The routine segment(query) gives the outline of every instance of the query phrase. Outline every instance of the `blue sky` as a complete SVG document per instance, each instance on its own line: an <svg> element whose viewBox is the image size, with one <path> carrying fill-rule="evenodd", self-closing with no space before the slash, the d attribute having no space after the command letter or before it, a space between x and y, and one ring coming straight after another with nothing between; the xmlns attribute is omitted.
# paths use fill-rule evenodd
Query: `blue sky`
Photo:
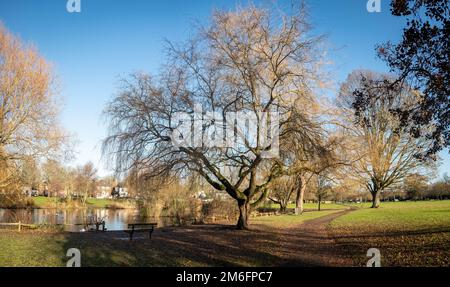
<svg viewBox="0 0 450 287"><path fill-rule="evenodd" d="M198 22L206 24L213 9L231 9L239 4L245 6L248 1L213 0L81 0L82 13L67 13L66 8L67 0L0 0L0 19L7 28L22 39L35 45L43 56L53 63L60 85L59 89L64 101L62 119L64 127L77 135L79 142L77 149L77 160L72 164L80 164L90 160L98 166L101 175L106 175L109 169L100 159L100 143L105 134L105 126L101 118L101 112L116 90L119 78L137 71L156 73L164 60L163 40L181 41L193 33L192 24ZM367 0L309 0L310 20L314 27L313 33L327 35L326 45L332 62L331 71L336 85L343 81L353 69L367 68L383 72L387 70L385 64L376 58L374 48L376 44L389 40L397 40L402 33L403 20L389 15L388 0L382 0L382 13L368 13L366 9ZM450 158L447 152L442 152L443 164L440 169L440 174L450 170ZM281 8L291 2L280 0L278 4ZM258 5L259 1L252 2Z"/></svg>

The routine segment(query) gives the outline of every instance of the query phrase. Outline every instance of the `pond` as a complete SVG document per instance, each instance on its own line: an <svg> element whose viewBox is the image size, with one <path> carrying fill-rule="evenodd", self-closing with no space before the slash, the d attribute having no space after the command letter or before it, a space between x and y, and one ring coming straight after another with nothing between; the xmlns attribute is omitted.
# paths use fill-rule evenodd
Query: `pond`
<svg viewBox="0 0 450 287"><path fill-rule="evenodd" d="M87 221L87 219L93 216L99 218L104 218L107 230L126 230L128 223L141 223L158 222L158 227L171 226L175 225L174 219L169 217L145 217L140 214L139 210L135 209L119 209L115 210L111 209L65 209L61 210L53 209L0 209L0 223L15 223L19 222L27 224L47 224L54 225L58 224L63 225L66 231L77 232L84 228L82 226L73 224L81 224Z"/></svg>

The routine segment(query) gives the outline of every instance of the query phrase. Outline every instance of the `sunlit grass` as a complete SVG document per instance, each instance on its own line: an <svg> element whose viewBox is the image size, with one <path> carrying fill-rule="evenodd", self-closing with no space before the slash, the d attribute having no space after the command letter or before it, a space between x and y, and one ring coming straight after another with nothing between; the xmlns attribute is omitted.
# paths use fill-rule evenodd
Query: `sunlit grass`
<svg viewBox="0 0 450 287"><path fill-rule="evenodd" d="M332 209L345 209L348 207L347 206L343 204L331 203L321 203L321 210ZM304 209L307 210L317 210L318 208L318 203L304 203ZM262 206L263 208L278 209L279 209L279 205L274 203L270 203ZM292 209L296 208L294 203L290 203L289 205L288 203L287 209Z"/></svg>
<svg viewBox="0 0 450 287"><path fill-rule="evenodd" d="M104 199L88 198L84 206L80 201L64 202L59 200L61 199L54 197L47 197L39 196L37 197L33 197L34 206L38 208L81 208L85 207L96 208L131 208L135 207L131 200L123 199Z"/></svg>
<svg viewBox="0 0 450 287"><path fill-rule="evenodd" d="M324 210L322 211L311 211L305 212L301 215L288 214L275 216L267 216L252 218L250 222L252 224L261 224L269 226L273 228L290 228L300 224L306 221L328 215L340 211L338 210Z"/></svg>
<svg viewBox="0 0 450 287"><path fill-rule="evenodd" d="M48 234L39 232L33 232L21 233L0 231L0 241L1 245L0 260L0 266L6 267L25 266L33 267L44 266L52 267L57 266L62 266L62 259L65 254L61 247L60 241L64 239L62 235L53 235L49 236Z"/></svg>
<svg viewBox="0 0 450 287"><path fill-rule="evenodd" d="M359 209L335 220L330 224L334 228L361 228L365 230L369 228L372 231L388 231L411 230L436 229L450 227L450 200L444 201L429 201L407 202L385 202L381 203L380 207L376 209L369 208L369 204L361 204Z"/></svg>

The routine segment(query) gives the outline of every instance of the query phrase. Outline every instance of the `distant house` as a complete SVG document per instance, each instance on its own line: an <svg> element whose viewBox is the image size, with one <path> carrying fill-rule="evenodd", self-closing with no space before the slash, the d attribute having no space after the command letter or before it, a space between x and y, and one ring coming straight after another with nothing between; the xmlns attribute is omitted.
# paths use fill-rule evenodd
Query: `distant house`
<svg viewBox="0 0 450 287"><path fill-rule="evenodd" d="M112 193L111 192L113 188L109 186L97 186L97 189L95 193L95 198L102 199L110 198L112 197Z"/></svg>
<svg viewBox="0 0 450 287"><path fill-rule="evenodd" d="M111 193L112 197L117 198L127 198L129 196L127 188L117 186L113 188Z"/></svg>

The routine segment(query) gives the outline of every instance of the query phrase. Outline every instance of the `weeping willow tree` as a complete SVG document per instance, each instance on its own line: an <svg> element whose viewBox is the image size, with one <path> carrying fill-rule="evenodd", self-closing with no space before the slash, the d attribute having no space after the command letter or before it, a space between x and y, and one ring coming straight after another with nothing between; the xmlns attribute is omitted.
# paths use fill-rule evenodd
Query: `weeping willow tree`
<svg viewBox="0 0 450 287"><path fill-rule="evenodd" d="M167 43L166 50L169 59L160 75L156 76L138 74L124 80L124 84L118 94L109 104L105 112L109 125L109 134L104 143L104 152L112 161L120 173L138 169L149 176L166 176L191 172L197 173L215 189L225 192L235 200L240 212L237 228L247 230L250 211L267 198L269 183L283 173L284 138L293 133L298 133L298 139L309 138L309 131L300 127L291 129L289 124L306 109L300 104L314 101L312 89L321 78L318 72L320 64L317 44L320 39L310 36L304 10L297 7L289 14L279 14L277 9L265 9L251 6L244 9L240 8L235 11L217 11L213 14L210 25L200 28L195 38L181 45ZM183 121L194 132L187 134L172 136ZM180 113L186 116L182 121L177 117Z"/></svg>

